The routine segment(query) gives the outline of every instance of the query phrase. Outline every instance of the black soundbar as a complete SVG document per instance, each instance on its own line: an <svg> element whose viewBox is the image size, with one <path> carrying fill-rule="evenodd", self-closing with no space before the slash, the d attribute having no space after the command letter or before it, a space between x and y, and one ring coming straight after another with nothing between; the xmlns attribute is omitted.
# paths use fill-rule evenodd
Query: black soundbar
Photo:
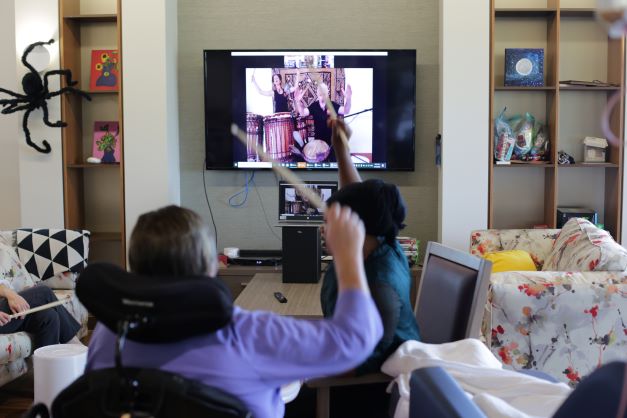
<svg viewBox="0 0 627 418"><path fill-rule="evenodd" d="M229 258L229 264L237 265L250 266L277 266L281 265L282 258L272 257L238 257L236 258Z"/></svg>
<svg viewBox="0 0 627 418"><path fill-rule="evenodd" d="M280 249L240 249L239 254L240 257L247 257L251 258L258 257L267 257L282 258L282 250Z"/></svg>

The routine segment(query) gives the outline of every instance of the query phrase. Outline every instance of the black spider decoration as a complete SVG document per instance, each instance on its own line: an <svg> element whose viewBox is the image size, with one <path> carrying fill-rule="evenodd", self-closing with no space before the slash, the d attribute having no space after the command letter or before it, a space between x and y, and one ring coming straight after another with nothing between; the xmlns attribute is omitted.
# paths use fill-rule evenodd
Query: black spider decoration
<svg viewBox="0 0 627 418"><path fill-rule="evenodd" d="M30 114L37 108L42 108L43 112L43 120L46 125L50 127L64 127L68 124L60 120L53 123L49 121L49 115L46 101L56 96L66 93L74 93L80 95L90 101L91 97L86 93L74 87L78 82L72 80L71 70L63 69L48 71L43 75L43 79L32 65L27 60L27 56L36 46L49 45L55 41L51 39L49 42L37 42L32 44L27 47L22 56L21 60L23 64L29 71L22 79L22 85L25 95L13 92L4 88L0 88L0 93L5 93L13 97L12 99L0 99L0 104L3 108L1 114L8 114L20 111L25 110L23 118L23 128L26 138L26 143L33 148L42 153L50 153L51 148L47 140L42 140L42 146L35 144L31 139L28 127L28 119ZM61 75L66 77L66 86L57 91L50 92L48 89L48 77L53 75Z"/></svg>

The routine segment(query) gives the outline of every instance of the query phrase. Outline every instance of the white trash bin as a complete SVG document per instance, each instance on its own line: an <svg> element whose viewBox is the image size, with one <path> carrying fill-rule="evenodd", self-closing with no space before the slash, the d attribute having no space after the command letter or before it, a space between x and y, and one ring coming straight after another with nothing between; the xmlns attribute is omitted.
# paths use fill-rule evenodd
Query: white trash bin
<svg viewBox="0 0 627 418"><path fill-rule="evenodd" d="M53 401L58 394L76 379L83 375L87 357L88 348L81 344L58 344L39 348L35 351L33 356L34 378L34 403L42 402L50 409Z"/></svg>

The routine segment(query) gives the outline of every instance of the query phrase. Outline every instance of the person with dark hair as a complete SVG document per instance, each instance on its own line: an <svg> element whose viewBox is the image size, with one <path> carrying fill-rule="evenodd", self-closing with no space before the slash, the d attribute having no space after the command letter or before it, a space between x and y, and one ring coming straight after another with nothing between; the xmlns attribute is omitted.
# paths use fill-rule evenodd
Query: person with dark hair
<svg viewBox="0 0 627 418"><path fill-rule="evenodd" d="M294 381L338 373L354 367L367 357L382 336L382 324L366 282L361 251L365 234L363 223L349 208L334 204L325 211L326 227L325 236L328 247L334 257L338 281L338 295L334 315L324 320L306 320L284 317L269 312L249 311L234 307L230 323L212 334L186 339L175 343L153 344L126 341L121 355L126 367L157 368L197 380L207 385L218 388L240 399L256 418L282 417L285 407L280 396L280 386ZM175 206L170 206L140 216L131 236L129 252L129 263L132 272L139 275L169 277L175 280L184 276L201 276L214 277L217 271L215 246L207 225L193 211ZM114 367L116 335L102 324L97 324L90 341L86 371ZM186 303L175 299L172 303Z"/></svg>
<svg viewBox="0 0 627 418"><path fill-rule="evenodd" d="M78 342L78 339L73 340L81 326L63 306L58 306L43 310L19 317L11 318L10 314L16 314L58 300L53 291L45 285L38 285L15 293L7 280L0 280L0 334L6 334L25 331L33 336L33 350L44 346L72 342Z"/></svg>
<svg viewBox="0 0 627 418"><path fill-rule="evenodd" d="M338 163L340 189L327 200L327 204L337 203L351 208L364 222L366 234L362 250L367 281L383 322L384 334L369 358L354 371L357 375L380 371L381 364L406 340L420 340L419 330L410 301L411 276L407 259L396 239L399 232L404 226L406 211L405 204L397 187L378 179L362 180L351 161L349 147L339 136L339 129L343 129L350 138L350 131L342 120L333 120L329 122L333 129L332 139ZM334 264L331 264L325 273L321 293L321 304L325 317L331 317L335 312L338 293L338 283Z"/></svg>
<svg viewBox="0 0 627 418"><path fill-rule="evenodd" d="M259 94L273 98L274 110L275 113L282 112L290 112L288 103L289 95L293 92L294 88L284 86L281 74L277 73L272 75L272 90L264 90L258 85L253 72L252 81L256 88ZM295 79L298 80L298 72Z"/></svg>

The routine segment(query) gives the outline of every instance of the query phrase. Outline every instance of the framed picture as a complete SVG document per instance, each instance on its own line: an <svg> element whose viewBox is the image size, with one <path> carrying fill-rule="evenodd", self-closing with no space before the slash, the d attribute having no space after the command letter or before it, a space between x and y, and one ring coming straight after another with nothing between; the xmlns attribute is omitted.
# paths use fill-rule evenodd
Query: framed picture
<svg viewBox="0 0 627 418"><path fill-rule="evenodd" d="M516 86L537 87L544 86L544 49L516 48L505 48L505 61L504 86Z"/></svg>
<svg viewBox="0 0 627 418"><path fill-rule="evenodd" d="M118 50L92 50L90 70L90 91L117 91L119 86L119 74L118 70L119 66L119 61Z"/></svg>
<svg viewBox="0 0 627 418"><path fill-rule="evenodd" d="M100 159L102 163L120 163L119 131L119 123L116 121L95 121L94 126L92 156Z"/></svg>

